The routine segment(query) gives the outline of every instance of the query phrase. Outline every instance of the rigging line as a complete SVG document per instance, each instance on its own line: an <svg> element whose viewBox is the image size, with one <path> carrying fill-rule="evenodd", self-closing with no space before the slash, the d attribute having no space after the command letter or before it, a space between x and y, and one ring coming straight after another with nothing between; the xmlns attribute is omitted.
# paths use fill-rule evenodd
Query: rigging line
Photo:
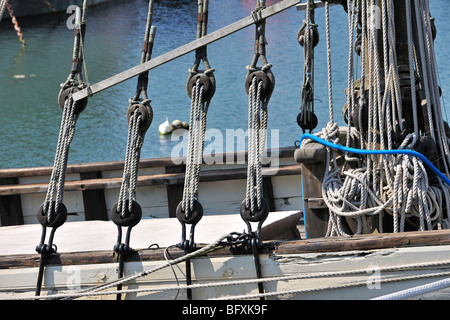
<svg viewBox="0 0 450 320"><path fill-rule="evenodd" d="M421 160L434 172L447 184L450 186L450 179L445 176L439 169L434 166L432 162L419 152L412 150L405 149L385 150L376 150L360 149L339 145L328 141L311 134L306 133L301 136L300 143L306 139L310 139L331 148L346 152L353 153L369 155L398 155L400 154L413 156L418 158Z"/></svg>
<svg viewBox="0 0 450 320"><path fill-rule="evenodd" d="M168 291L185 289L215 288L236 285L241 285L263 283L281 281L287 281L307 279L317 279L331 277L351 275L362 274L366 274L370 268L357 269L340 271L329 271L298 274L296 275L277 276L255 279L243 279L201 283L190 285L180 285L151 288L133 289L125 289L120 291L109 291L103 292L86 290L72 293L67 293L29 298L23 298L24 300L31 299L50 299L73 298L81 297L85 296L104 295L120 293L133 293L159 291ZM436 267L448 265L450 261L445 261L433 262L425 263L409 264L397 266L380 267L379 272L408 271L415 271L423 270L422 268ZM443 271L441 272L421 274L413 276L398 277L386 279L388 281L395 281L392 279L398 279L397 281L409 280L413 279L426 278L449 275L450 271ZM268 294L283 294L274 292ZM316 290L322 290L326 288L319 289ZM170 262L165 258L168 263ZM17 298L13 298L15 301Z"/></svg>
<svg viewBox="0 0 450 320"><path fill-rule="evenodd" d="M91 91L84 89L74 95L74 100L78 101L82 99L98 93L136 76L145 71L147 71L187 54L201 47L214 42L256 23L251 15L211 33L199 39L193 41L157 57L143 64L136 66L90 86ZM300 3L301 3L301 0L283 0L261 11L261 16L263 19L275 15Z"/></svg>

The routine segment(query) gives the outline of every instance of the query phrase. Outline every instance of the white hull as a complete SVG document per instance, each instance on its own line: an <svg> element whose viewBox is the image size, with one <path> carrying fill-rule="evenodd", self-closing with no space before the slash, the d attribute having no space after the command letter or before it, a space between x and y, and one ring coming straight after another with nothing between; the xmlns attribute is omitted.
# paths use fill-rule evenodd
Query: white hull
<svg viewBox="0 0 450 320"><path fill-rule="evenodd" d="M306 279L273 281L263 283L268 299L317 299L348 300L371 299L402 290L448 278L448 276L429 277L430 274L450 270L448 265L441 267L426 267L432 262L441 260L435 257L449 256L450 246L437 247L409 248L366 251L353 251L342 253L284 255L261 255L262 271L264 278L277 277L302 276L309 277L313 274L346 271L357 269L362 270L358 274L322 277L318 276ZM220 287L216 285L229 281L246 281L256 279L252 254L247 256L202 258L192 260L193 284L208 284L207 288L193 288L193 300L224 299L255 299L259 298L256 282L246 284L240 283ZM117 278L117 263L74 266L50 266L46 268L42 295L72 293L76 290L92 287ZM128 285L124 285L123 290L138 289L142 292L123 293L122 299L173 300L177 294L175 278L170 267L149 276L140 278ZM1 270L1 299L33 297L38 267L33 268L11 269ZM150 270L162 265L165 261L126 262L125 275L130 275L146 270ZM420 270L380 272L378 276L376 268L397 267L421 263L425 266ZM427 294L419 294L413 298L450 299L450 289ZM185 268L183 263L175 267L180 286L185 287ZM116 299L115 293L109 294L80 296L76 299ZM186 288L181 288L178 293L178 299L186 300ZM156 291L158 287L162 288L173 287L161 292ZM114 286L110 291L116 291Z"/></svg>

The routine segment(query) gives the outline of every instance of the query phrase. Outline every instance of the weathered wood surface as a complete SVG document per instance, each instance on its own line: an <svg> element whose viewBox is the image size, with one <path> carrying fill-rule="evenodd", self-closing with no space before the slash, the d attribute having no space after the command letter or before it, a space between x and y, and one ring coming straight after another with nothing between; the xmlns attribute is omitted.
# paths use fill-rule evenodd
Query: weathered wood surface
<svg viewBox="0 0 450 320"><path fill-rule="evenodd" d="M417 247L450 245L450 230L435 230L437 231L410 232L395 234L362 235L350 237L328 238L305 240L275 241L266 242L260 253L280 255L311 253L331 253L351 251L366 251L382 249L409 247ZM48 261L49 265L70 265L93 264L110 263L117 262L117 258L112 251L101 251L83 252L63 253L52 255ZM25 267L34 267L39 266L39 255L35 254L27 255L14 255L0 256L0 268ZM163 248L156 249L143 249L128 257L127 261L165 261ZM214 257L239 255L239 253L231 252L228 248L223 248L206 255L209 257ZM184 255L183 251L173 248L170 252L174 259ZM251 254L249 253L240 253L241 254Z"/></svg>
<svg viewBox="0 0 450 320"><path fill-rule="evenodd" d="M121 176L116 178L98 178L84 180L68 181L65 184L65 191L77 191L94 190L116 188L120 188L122 180ZM184 184L185 173L166 173L168 174L138 175L138 186L169 185ZM200 174L200 182L208 182L212 181L241 179L246 178L246 168L237 168L239 169L216 170L202 171ZM49 183L40 183L38 184L10 185L0 186L0 195L15 195L20 194L46 192ZM301 174L300 165L292 165L273 169L267 168L263 168L262 172L263 176L273 176L275 171L279 175L292 175Z"/></svg>
<svg viewBox="0 0 450 320"><path fill-rule="evenodd" d="M77 164L68 164L66 172L67 175L71 174L123 170L125 161L119 160L117 161L106 161ZM0 179L7 178L16 178L42 176L48 176L52 174L53 166L45 166L47 167L19 168L0 169ZM237 164L240 163L245 164L248 159L248 151L237 151L235 152L230 152L218 153L213 155L207 154L203 155L203 164L214 163L228 164L233 163ZM160 157L156 158L141 159L139 165L140 170L149 168L168 167L178 166L185 162L185 157ZM267 157L274 157L275 155L281 159L292 158L296 149L295 147L285 147L283 148L267 150Z"/></svg>

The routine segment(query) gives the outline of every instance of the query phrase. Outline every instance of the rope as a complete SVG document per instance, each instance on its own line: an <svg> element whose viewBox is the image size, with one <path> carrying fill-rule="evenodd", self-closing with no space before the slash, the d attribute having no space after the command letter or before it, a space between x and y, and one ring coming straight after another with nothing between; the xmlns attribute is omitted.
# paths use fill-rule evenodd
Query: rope
<svg viewBox="0 0 450 320"><path fill-rule="evenodd" d="M188 149L186 163L186 171L181 208L187 219L190 215L194 210L194 201L198 199L199 176L203 158L203 153L207 115L211 99L215 90L215 80L213 72L215 71L210 65L207 56L206 46L196 50L195 60L192 68L189 69L188 86L194 80L190 91L188 87L188 93L191 99L189 128ZM207 31L208 0L198 0L197 39L206 35ZM205 68L204 72L198 69L202 61ZM207 93L206 85L209 88Z"/></svg>
<svg viewBox="0 0 450 320"><path fill-rule="evenodd" d="M10 0L6 0L6 7L12 20L11 20L14 26L14 28L20 41L21 42L23 47L26 47L26 42L23 36L23 34L12 9L10 2ZM3 10L0 11L2 11L4 10L4 6L5 4L3 2ZM1 19L2 15L1 17L0 15L0 21ZM2 9L1 6L0 9Z"/></svg>
<svg viewBox="0 0 450 320"><path fill-rule="evenodd" d="M359 274L367 274L368 268L341 271L319 272L304 274L271 277L255 279L244 279L187 285L165 286L153 288L131 289L113 291L99 292L99 291L108 289L119 284L124 284L163 269L167 267L171 267L192 258L199 257L218 248L222 247L222 241L230 237L230 233L220 238L207 246L197 251L185 256L172 260L167 260L166 264L130 276L91 288L77 292L63 294L18 298L14 298L10 300L51 299L56 299L73 298L103 295L146 292L159 291L159 292L166 291L185 289L217 288L227 286L274 282L279 281L286 281L344 276ZM331 286L316 288L312 288L289 291L273 292L263 294L235 296L236 297L220 297L219 300L254 298L297 293L317 291L323 290L365 285L367 284L367 280L353 282L335 286ZM382 273L387 272L417 270L424 268L448 265L450 261L441 261L439 262L434 262L414 264L410 264L388 267L382 267L378 270ZM410 275L402 277L397 276L386 279L380 279L380 283L418 279L445 276L450 274L449 271L424 274L414 275Z"/></svg>
<svg viewBox="0 0 450 320"><path fill-rule="evenodd" d="M71 95L66 100L63 111L57 145L52 173L48 187L44 207L44 211L49 213L47 217L48 221L52 220L51 214L58 211L59 204L63 202L64 187L67 164L70 145L75 133L75 127L79 114L75 112L75 104Z"/></svg>
<svg viewBox="0 0 450 320"><path fill-rule="evenodd" d="M245 207L250 210L251 215L262 209L263 194L262 179L262 159L265 147L268 119L268 105L273 89L275 82L271 69L272 65L267 62L265 46L267 42L265 35L265 19L255 19L256 26L255 47L255 52L251 64L247 67L247 71L246 83L248 83L248 154L247 177L245 203ZM253 12L254 17L259 17L258 13L265 8L265 2L258 0L256 8ZM263 67L257 67L257 63L260 58Z"/></svg>
<svg viewBox="0 0 450 320"><path fill-rule="evenodd" d="M437 82L433 47L431 39L430 18L427 1L419 0L415 14L417 25L413 25L411 13L414 8L408 0L406 16L407 34L409 41L408 51L413 107L412 117L413 132L406 134L402 122L403 114L396 48L396 31L394 16L394 2L390 0L382 0L381 13L381 36L379 41L377 27L375 19L380 16L374 11L377 7L369 0L348 1L349 54L347 106L344 111L348 125L345 146L350 148L359 143L361 149L369 152L349 152L350 149L336 149L343 152L346 162L340 167L336 164L337 156L334 149L327 146L328 150L325 167L325 174L322 185L322 194L330 213L326 236L343 236L348 235L344 225L347 219L353 219L357 225L356 229L352 230L353 234L372 231L377 227L379 232L383 232L383 218L386 213L392 216L394 233L405 231L407 222L414 225L420 230L434 229L439 223L442 228L448 227L449 186L443 173L448 174L447 142L444 138L443 123L436 93ZM337 145L339 134L338 126L334 122L331 82L331 51L329 43L329 13L326 7L327 39L327 50L330 122L316 136ZM423 156L419 158L408 153L396 152L400 149L412 151L424 144L423 137L430 135L435 141L442 157L437 156L439 163L432 164L441 180L434 181L425 168L424 161L429 168L430 161ZM416 100L416 82L415 69L423 81L428 103L426 107L425 128L419 128ZM354 30L358 25L361 16L361 76L359 88L355 84L354 53L353 46ZM378 226L373 225L369 228L368 219L372 216L378 217ZM363 113L367 114L367 124L363 123ZM381 154L372 153L376 149L382 150ZM384 66L384 84L381 72ZM309 142L303 141L302 148ZM393 153L383 151L393 149ZM436 131L432 136L430 131Z"/></svg>
<svg viewBox="0 0 450 320"><path fill-rule="evenodd" d="M105 290L115 286L121 285L151 274L158 271L189 260L206 255L207 253L223 247L223 240L233 237L233 234L227 234L220 237L215 241L208 245L203 247L200 249L173 260L167 260L166 263L154 268L150 269L128 276L85 290L69 294L45 296L36 296L31 299L49 299L72 298L94 295L98 295L111 294L111 291L100 293L97 291ZM126 292L121 290L119 291L114 291L114 294ZM180 288L176 287L173 289L177 290ZM24 299L30 299L29 297Z"/></svg>
<svg viewBox="0 0 450 320"><path fill-rule="evenodd" d="M7 4L7 0L0 0L0 22L1 22L4 12L5 9Z"/></svg>
<svg viewBox="0 0 450 320"><path fill-rule="evenodd" d="M450 278L434 282L424 285L411 288L390 294L382 296L372 299L373 300L397 300L409 298L419 295L428 293L436 291L450 287Z"/></svg>

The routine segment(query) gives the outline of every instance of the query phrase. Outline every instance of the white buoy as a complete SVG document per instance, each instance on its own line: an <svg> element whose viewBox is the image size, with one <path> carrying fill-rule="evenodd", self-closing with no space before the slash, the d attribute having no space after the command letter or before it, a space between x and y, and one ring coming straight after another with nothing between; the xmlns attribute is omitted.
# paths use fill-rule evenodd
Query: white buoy
<svg viewBox="0 0 450 320"><path fill-rule="evenodd" d="M162 135L170 134L173 130L173 128L171 124L169 123L168 118L165 119L167 120L163 123L159 125L159 133Z"/></svg>
<svg viewBox="0 0 450 320"><path fill-rule="evenodd" d="M174 120L172 123L173 130L175 130L181 128L182 128L182 122L179 120Z"/></svg>

